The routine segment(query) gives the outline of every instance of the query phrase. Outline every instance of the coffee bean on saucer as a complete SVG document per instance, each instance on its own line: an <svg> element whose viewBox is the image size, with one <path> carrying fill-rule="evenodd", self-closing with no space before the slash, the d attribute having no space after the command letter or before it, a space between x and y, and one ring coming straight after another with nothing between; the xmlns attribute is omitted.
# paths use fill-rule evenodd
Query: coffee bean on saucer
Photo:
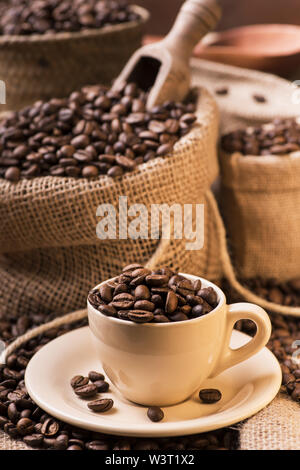
<svg viewBox="0 0 300 470"><path fill-rule="evenodd" d="M88 377L84 377L80 375L77 375L73 377L70 382L73 389L86 385L89 383L89 379Z"/></svg>
<svg viewBox="0 0 300 470"><path fill-rule="evenodd" d="M98 390L96 385L93 383L94 384L90 384L78 387L74 389L76 395L82 398L88 398L96 394Z"/></svg>
<svg viewBox="0 0 300 470"><path fill-rule="evenodd" d="M199 396L201 401L206 404L212 404L217 402L222 399L222 395L220 391L216 389L202 389L201 391L200 389Z"/></svg>
<svg viewBox="0 0 300 470"><path fill-rule="evenodd" d="M164 417L164 413L162 409L156 406L153 406L149 408L147 412L147 415L150 420L154 422L158 422L162 420Z"/></svg>
<svg viewBox="0 0 300 470"><path fill-rule="evenodd" d="M216 94L220 96L223 96L228 95L229 91L230 90L226 87L219 87L221 88L217 88L215 91Z"/></svg>
<svg viewBox="0 0 300 470"><path fill-rule="evenodd" d="M266 97L262 95L258 94L254 94L253 97L254 100L258 103L266 103L267 101Z"/></svg>
<svg viewBox="0 0 300 470"><path fill-rule="evenodd" d="M103 392L107 392L109 388L109 384L104 380L98 380L94 382L94 384L97 388L97 392L101 393Z"/></svg>
<svg viewBox="0 0 300 470"><path fill-rule="evenodd" d="M100 380L104 380L105 378L105 376L101 373L94 371L90 371L88 375L89 380L91 380L91 382L95 382Z"/></svg>
<svg viewBox="0 0 300 470"><path fill-rule="evenodd" d="M114 403L112 399L99 399L92 402L89 402L87 406L90 409L93 411L98 412L106 412L110 410L113 406Z"/></svg>

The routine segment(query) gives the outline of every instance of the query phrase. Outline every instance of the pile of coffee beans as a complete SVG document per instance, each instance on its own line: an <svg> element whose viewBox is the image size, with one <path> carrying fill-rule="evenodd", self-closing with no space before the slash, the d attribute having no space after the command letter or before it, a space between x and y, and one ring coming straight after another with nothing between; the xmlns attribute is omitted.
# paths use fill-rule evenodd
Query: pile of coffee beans
<svg viewBox="0 0 300 470"><path fill-rule="evenodd" d="M105 380L104 374L94 371L90 371L87 377L81 375L77 375L72 378L70 383L75 393L79 398L84 399L95 398L98 393L107 392L109 388L109 384ZM92 411L101 413L109 411L113 406L114 403L112 399L108 398L99 398L87 403L87 407Z"/></svg>
<svg viewBox="0 0 300 470"><path fill-rule="evenodd" d="M248 288L259 296L264 298L269 301L277 304L294 307L299 306L300 290L300 278L292 280L279 283L276 279L270 279L266 280L259 278L253 278L243 282Z"/></svg>
<svg viewBox="0 0 300 470"><path fill-rule="evenodd" d="M17 0L9 0L9 2L0 0L0 35L26 35L65 32L74 32L86 29L102 28L104 26L139 20L139 15L132 11L127 0Z"/></svg>
<svg viewBox="0 0 300 470"><path fill-rule="evenodd" d="M238 152L244 155L254 155L258 156L275 155L285 155L300 150L300 119L290 118L292 119L275 119L272 123L256 127L250 127L246 129L237 130L222 137L221 143L222 149L229 153Z"/></svg>
<svg viewBox="0 0 300 470"><path fill-rule="evenodd" d="M105 174L112 177L122 176L126 172L134 170L137 165L158 157L171 154L176 141L189 132L196 119L195 112L196 93L192 92L185 103L168 102L161 106L154 107L150 112L146 110L147 93L142 91L133 83L129 83L117 92L102 86L91 86L82 88L80 92L73 92L67 99L52 99L47 102L40 101L18 112L11 113L4 121L0 122L0 177L15 182L22 178L32 178L46 175L90 178Z"/></svg>
<svg viewBox="0 0 300 470"><path fill-rule="evenodd" d="M138 264L132 264L125 267L120 275L113 280L105 283L90 292L88 299L91 304L104 315L138 323L158 323L177 322L195 319L212 311L218 304L217 292L211 287L201 287L201 280L191 281L168 268L163 268L152 271Z"/></svg>

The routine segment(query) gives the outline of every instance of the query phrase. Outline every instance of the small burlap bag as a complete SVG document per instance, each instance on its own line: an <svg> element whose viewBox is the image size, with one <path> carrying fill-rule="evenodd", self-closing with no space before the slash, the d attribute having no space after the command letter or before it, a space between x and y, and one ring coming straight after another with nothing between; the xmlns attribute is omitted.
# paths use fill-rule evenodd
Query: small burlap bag
<svg viewBox="0 0 300 470"><path fill-rule="evenodd" d="M6 105L1 105L1 110L17 110L38 100L46 100L56 97L67 97L71 92L89 84L101 83L107 85L117 76L131 55L141 44L143 28L150 15L146 10L137 6L132 6L133 10L140 15L140 20L108 26L98 29L70 33L66 32L24 36L5 35L0 37L0 79L4 81L6 86Z"/></svg>
<svg viewBox="0 0 300 470"><path fill-rule="evenodd" d="M300 151L284 156L245 156L239 153L230 154L224 153L220 154L222 187L221 196L221 202L228 234L231 244L234 261L240 277L249 278L259 276L266 279L275 278L281 281L289 280L299 277L300 271Z"/></svg>
<svg viewBox="0 0 300 470"><path fill-rule="evenodd" d="M275 304L257 296L239 283L229 255L226 240L228 232L230 245L232 241L230 235L234 231L236 240L240 236L255 244L256 254L252 249L252 257L248 256L244 263L245 269L242 274L249 274L252 266L258 275L263 275L261 262L267 258L266 253L272 256L274 271L268 271L268 277L276 277L276 272L283 279L300 276L299 252L300 241L299 237L300 219L299 205L300 191L300 159L296 153L288 157L265 157L261 158L249 157L243 159L236 157L225 160L226 166L224 170L224 157L220 157L222 168L222 177L228 187L240 188L237 201L236 193L227 206L226 231L216 206L215 217L218 222L219 242L221 261L224 275L230 283L246 300L258 304L269 311L300 317L300 307L291 307ZM220 109L220 132L224 134L240 128L267 123L278 117L284 118L300 116L300 105L293 104L293 94L295 90L288 81L278 77L260 72L201 60L192 59L193 82L197 86L205 86L215 97ZM243 201L243 216L249 223L245 230L237 214L233 212L242 209L239 201ZM217 184L215 194L222 206L224 197ZM266 103L259 103L254 99L254 95L262 95L266 98ZM250 246L244 247L239 240L240 256L246 256L242 250L248 251ZM216 90L227 87L227 95L217 95ZM263 196L264 209L255 203ZM285 268L290 269L290 275L286 275ZM256 225L252 222L252 218L258 221ZM269 232L266 222L270 222ZM239 223L240 233L236 230ZM264 231L260 230L260 226L264 226ZM212 198L211 205L216 204Z"/></svg>
<svg viewBox="0 0 300 470"><path fill-rule="evenodd" d="M218 130L218 115L216 105L210 94L202 89L198 103L197 122L189 134L176 143L173 155L165 158L158 158L142 165L135 171L115 180L105 175L94 180L50 177L22 180L16 184L0 180L0 219L2 223L0 235L0 310L10 316L17 316L25 312L47 312L66 313L85 305L87 292L101 281L116 275L125 264L135 262L169 265L192 274L200 274L211 279L218 279L222 275L218 245L216 221L211 208L209 189L218 173L216 146ZM144 204L149 212L153 204L181 204L205 204L204 245L203 250L189 251L185 250L186 240L154 240L150 238L142 240L99 240L96 236L96 227L99 220L95 213L100 204L112 204L118 213L119 196L127 196L128 209L133 204Z"/></svg>

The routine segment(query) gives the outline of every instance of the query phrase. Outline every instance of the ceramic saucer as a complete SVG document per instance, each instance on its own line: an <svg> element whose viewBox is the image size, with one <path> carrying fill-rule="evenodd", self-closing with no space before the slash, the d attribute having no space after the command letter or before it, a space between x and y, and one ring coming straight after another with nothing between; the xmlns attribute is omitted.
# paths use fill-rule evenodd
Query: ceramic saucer
<svg viewBox="0 0 300 470"><path fill-rule="evenodd" d="M183 435L205 432L237 423L256 413L268 404L276 395L281 385L281 369L274 355L266 348L248 360L229 369L215 378L206 380L200 388L216 388L222 391L222 398L217 404L207 405L200 403L197 391L191 398L180 404L164 408L165 419L158 423L153 423L147 417L147 408L130 402L123 398L114 386L110 383L110 390L101 396L113 398L114 406L109 412L101 414L90 411L87 406L87 401L76 397L70 385L70 379L77 374L85 375L92 370L102 370L94 353L89 328L85 327L70 332L55 339L39 350L28 364L25 377L26 386L31 397L40 407L53 416L75 426L99 432L124 436L157 437ZM230 345L234 349L248 342L251 337L234 330Z"/></svg>

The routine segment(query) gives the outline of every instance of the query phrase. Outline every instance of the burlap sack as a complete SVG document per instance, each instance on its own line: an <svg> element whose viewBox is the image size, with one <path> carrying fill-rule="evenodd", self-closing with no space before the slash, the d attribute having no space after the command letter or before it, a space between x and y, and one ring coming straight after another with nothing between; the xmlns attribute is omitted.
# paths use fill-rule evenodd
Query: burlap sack
<svg viewBox="0 0 300 470"><path fill-rule="evenodd" d="M289 280L299 277L300 271L300 151L284 156L244 156L239 153L230 154L220 153L222 187L221 202L233 254L234 262L239 274L243 278L250 278L258 276L268 279L275 278L281 281Z"/></svg>
<svg viewBox="0 0 300 470"><path fill-rule="evenodd" d="M4 81L6 86L6 105L1 105L1 110L7 109L12 110L19 109L39 99L47 100L56 97L68 96L71 92L89 84L100 83L110 85L111 81L117 76L131 55L141 44L144 23L148 20L150 14L144 9L137 6L132 7L140 16L142 20L109 26L98 29L70 33L62 32L63 33L23 36L0 35L0 79Z"/></svg>
<svg viewBox="0 0 300 470"><path fill-rule="evenodd" d="M102 176L94 180L46 177L20 181L17 185L0 180L0 219L2 223L0 235L0 310L11 317L26 312L54 312L62 314L84 306L88 290L101 281L116 275L124 264L134 262L151 262L155 265L169 265L192 274L200 274L211 279L218 279L222 275L217 236L216 221L211 209L209 198L209 188L218 173L216 146L218 127L218 116L216 104L208 92L201 90L198 106L198 120L192 131L175 145L174 155L164 158L158 158L140 166L138 170L115 180L107 176ZM96 227L99 220L96 215L97 207L103 203L111 203L118 210L118 197L127 195L128 207L135 203L144 204L149 210L153 204L200 204L205 203L204 248L198 251L189 251L185 249L186 240L150 240L99 240L96 236Z"/></svg>

